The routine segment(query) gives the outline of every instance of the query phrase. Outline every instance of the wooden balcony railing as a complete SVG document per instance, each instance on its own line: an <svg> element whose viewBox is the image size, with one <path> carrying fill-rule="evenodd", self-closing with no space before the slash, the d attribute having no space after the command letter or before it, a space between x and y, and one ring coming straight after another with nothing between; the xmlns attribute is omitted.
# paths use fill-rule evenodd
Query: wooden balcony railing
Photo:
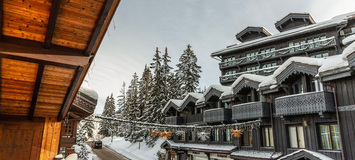
<svg viewBox="0 0 355 160"><path fill-rule="evenodd" d="M199 122L203 122L203 113L198 113L200 114L188 115L186 117L186 124L189 124Z"/></svg>
<svg viewBox="0 0 355 160"><path fill-rule="evenodd" d="M231 109L221 108L214 108L216 109L211 109L204 111L203 121L206 123L226 122L231 121L231 118L232 114Z"/></svg>
<svg viewBox="0 0 355 160"><path fill-rule="evenodd" d="M265 75L269 75L273 73L279 66L274 66L272 67L265 68L249 71L241 72L235 73L237 74L225 75L220 77L220 83L234 82L240 75L245 74L252 74Z"/></svg>
<svg viewBox="0 0 355 160"><path fill-rule="evenodd" d="M275 57L281 57L287 55L296 54L296 53L308 51L316 49L323 48L336 45L336 42L335 37L332 37L313 42L306 43L295 46L280 49L261 54L255 55L256 56L245 57L239 58L232 61L218 63L221 70L222 69L231 67L234 67L238 65L250 63L253 63L257 61L269 59Z"/></svg>
<svg viewBox="0 0 355 160"><path fill-rule="evenodd" d="M266 102L251 102L249 103L245 103L232 106L232 120L247 120L265 118L270 117L270 103Z"/></svg>
<svg viewBox="0 0 355 160"><path fill-rule="evenodd" d="M319 113L320 116L322 116L324 112L334 112L335 110L334 106L335 106L334 100L333 93L329 92L321 91L319 92L312 92L287 96L280 97L275 99L275 115L281 117L291 115L297 115L306 114Z"/></svg>
<svg viewBox="0 0 355 160"><path fill-rule="evenodd" d="M165 122L166 124L175 125L179 125L183 123L183 117L176 116L172 116L170 117L165 117Z"/></svg>

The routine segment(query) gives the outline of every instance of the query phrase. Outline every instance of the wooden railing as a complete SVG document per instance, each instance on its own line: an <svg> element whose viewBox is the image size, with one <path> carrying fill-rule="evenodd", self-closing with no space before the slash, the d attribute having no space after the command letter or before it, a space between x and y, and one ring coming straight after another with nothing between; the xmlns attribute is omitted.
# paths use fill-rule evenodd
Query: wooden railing
<svg viewBox="0 0 355 160"><path fill-rule="evenodd" d="M231 115L232 117L231 110L232 109L220 108L214 108L216 109L211 109L204 111L203 121L206 123L226 122L232 121L231 120Z"/></svg>
<svg viewBox="0 0 355 160"><path fill-rule="evenodd" d="M279 66L275 66L271 67L265 68L254 70L242 72L239 72L235 74L221 76L220 79L220 83L234 82L240 75L245 74L252 74L265 75L269 75L273 73Z"/></svg>
<svg viewBox="0 0 355 160"><path fill-rule="evenodd" d="M295 54L301 52L309 51L315 49L323 48L336 45L335 37L331 37L325 39L313 42L302 44L295 46L280 49L261 54L255 55L254 56L238 58L232 61L223 62L219 63L220 70L221 69L222 69L230 67L234 67L242 64L253 63L257 61L269 59L275 57L281 57L287 55Z"/></svg>
<svg viewBox="0 0 355 160"><path fill-rule="evenodd" d="M270 117L270 103L266 102L252 102L248 103L245 103L232 106L232 120L249 120L254 119L265 118Z"/></svg>
<svg viewBox="0 0 355 160"><path fill-rule="evenodd" d="M298 115L305 114L318 113L322 116L324 112L334 112L335 110L334 106L335 106L334 100L333 93L329 92L322 91L318 92L312 92L292 95L280 97L275 99L275 112L276 116L280 116L281 117L291 115Z"/></svg>
<svg viewBox="0 0 355 160"><path fill-rule="evenodd" d="M183 118L178 116L169 116L171 117L167 117L166 116L165 121L166 124L175 125L179 125L183 123Z"/></svg>
<svg viewBox="0 0 355 160"><path fill-rule="evenodd" d="M186 122L187 124L192 123L199 122L203 122L203 113L198 113L200 114L188 115L186 117Z"/></svg>

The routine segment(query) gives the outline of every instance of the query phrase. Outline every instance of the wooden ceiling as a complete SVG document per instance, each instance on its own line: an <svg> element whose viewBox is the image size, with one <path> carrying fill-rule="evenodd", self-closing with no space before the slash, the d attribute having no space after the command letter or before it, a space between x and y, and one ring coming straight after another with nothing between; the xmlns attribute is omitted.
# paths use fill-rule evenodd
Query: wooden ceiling
<svg viewBox="0 0 355 160"><path fill-rule="evenodd" d="M0 88L1 97L0 102L0 115L27 116L31 119L34 117L57 117L59 121L63 119L67 113L70 105L83 80L103 38L110 22L119 4L120 0L0 0L0 67L1 71Z"/></svg>

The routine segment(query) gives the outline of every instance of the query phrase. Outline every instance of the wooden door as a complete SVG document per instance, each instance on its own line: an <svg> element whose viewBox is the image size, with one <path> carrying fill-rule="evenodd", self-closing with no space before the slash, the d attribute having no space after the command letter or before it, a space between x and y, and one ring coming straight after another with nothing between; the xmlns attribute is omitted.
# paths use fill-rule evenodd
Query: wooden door
<svg viewBox="0 0 355 160"><path fill-rule="evenodd" d="M25 119L20 118L15 120L6 120L0 119L0 160L38 160L39 158L42 138L44 123L42 119L36 120L32 122Z"/></svg>

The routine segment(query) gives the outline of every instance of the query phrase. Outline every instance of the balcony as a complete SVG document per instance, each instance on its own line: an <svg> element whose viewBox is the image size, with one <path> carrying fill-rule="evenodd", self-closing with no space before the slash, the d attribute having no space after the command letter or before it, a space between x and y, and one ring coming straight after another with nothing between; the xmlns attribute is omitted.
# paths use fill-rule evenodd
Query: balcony
<svg viewBox="0 0 355 160"><path fill-rule="evenodd" d="M270 103L266 102L252 102L250 103L245 103L237 105L234 105L232 108L232 120L247 120L265 118L270 117Z"/></svg>
<svg viewBox="0 0 355 160"><path fill-rule="evenodd" d="M272 51L267 53L259 54L254 56L246 57L239 58L232 61L224 62L219 63L219 65L220 69L229 68L229 67L233 67L244 64L253 63L257 61L270 59L276 57L282 57L282 56L295 54L316 49L326 48L327 47L336 45L335 37L332 37L313 42L302 44L295 46L280 49Z"/></svg>
<svg viewBox="0 0 355 160"><path fill-rule="evenodd" d="M231 118L232 114L231 109L221 108L214 108L216 109L211 109L204 111L203 121L206 123L226 122L231 121Z"/></svg>
<svg viewBox="0 0 355 160"><path fill-rule="evenodd" d="M165 117L165 123L171 125L181 125L183 122L183 117L175 116L171 116L169 117Z"/></svg>
<svg viewBox="0 0 355 160"><path fill-rule="evenodd" d="M186 124L194 124L203 122L203 113L198 114L190 115L186 116Z"/></svg>
<svg viewBox="0 0 355 160"><path fill-rule="evenodd" d="M335 110L335 105L334 100L333 93L329 92L321 91L319 92L312 92L280 97L275 99L275 110L276 116L282 117L290 115L298 115L307 114L318 113L322 118L324 112L334 112Z"/></svg>
<svg viewBox="0 0 355 160"><path fill-rule="evenodd" d="M245 74L252 74L265 75L269 75L273 73L279 66L275 66L271 67L265 68L249 71L241 72L235 73L237 74L225 75L220 77L220 83L225 83L234 82L240 75Z"/></svg>

